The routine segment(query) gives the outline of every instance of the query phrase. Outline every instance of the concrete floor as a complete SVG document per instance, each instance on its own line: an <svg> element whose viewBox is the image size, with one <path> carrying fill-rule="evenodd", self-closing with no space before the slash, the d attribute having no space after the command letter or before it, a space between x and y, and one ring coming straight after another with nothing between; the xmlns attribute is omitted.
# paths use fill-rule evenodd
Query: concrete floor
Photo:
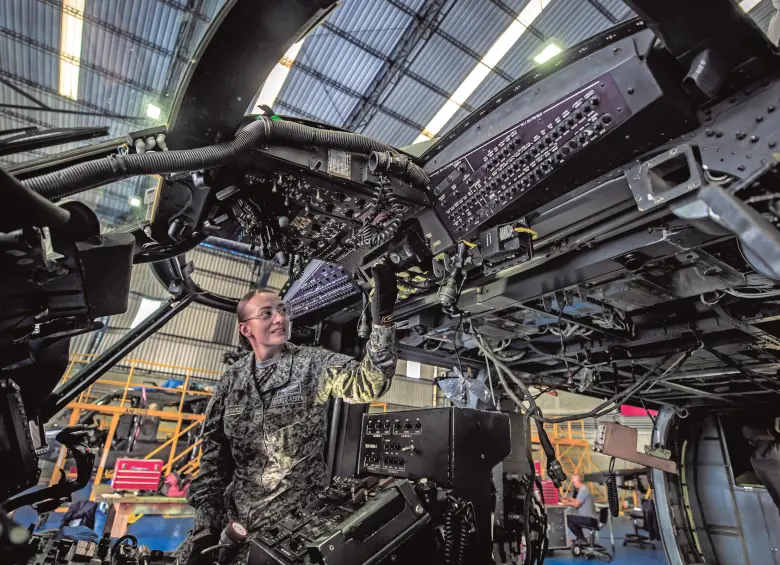
<svg viewBox="0 0 780 565"><path fill-rule="evenodd" d="M659 540L653 542L656 546L655 551L649 548L642 550L635 546L623 547L624 534L633 532L630 520L626 518L618 518L613 524L615 547L612 564L623 565L654 565L667 564L668 562ZM575 558L569 550L557 550L550 553L545 560L545 565L568 565L576 563L582 564L589 563L606 563L602 561L586 561L583 557ZM604 527L600 533L600 544L608 548L612 552L608 527Z"/></svg>

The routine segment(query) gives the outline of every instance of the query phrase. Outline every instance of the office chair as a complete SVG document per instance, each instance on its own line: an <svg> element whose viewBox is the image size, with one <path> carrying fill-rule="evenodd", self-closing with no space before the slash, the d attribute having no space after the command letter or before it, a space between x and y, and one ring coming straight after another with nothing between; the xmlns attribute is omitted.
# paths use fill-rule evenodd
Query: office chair
<svg viewBox="0 0 780 565"><path fill-rule="evenodd" d="M588 560L596 558L604 561L608 563L612 561L612 557L607 548L596 543L600 529L607 524L609 508L604 507L599 512L598 525L590 527L582 526L590 531L587 544L581 544L573 543L571 547L572 554L576 557L583 556Z"/></svg>

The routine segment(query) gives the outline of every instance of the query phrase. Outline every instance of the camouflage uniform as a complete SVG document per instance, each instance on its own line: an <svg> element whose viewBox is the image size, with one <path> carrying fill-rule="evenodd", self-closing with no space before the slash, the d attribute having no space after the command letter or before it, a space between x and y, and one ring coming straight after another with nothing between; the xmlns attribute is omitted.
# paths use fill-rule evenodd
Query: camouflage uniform
<svg viewBox="0 0 780 565"><path fill-rule="evenodd" d="M373 328L366 356L360 363L348 356L323 349L286 344L277 364L267 368L257 368L253 353L247 354L228 369L219 382L209 405L202 435L202 455L199 473L189 487L188 502L197 509L193 532L209 528L219 531L232 519L255 531L295 508L299 508L313 501L317 492L324 487L326 468L324 454L328 428L326 401L331 397L339 397L350 403L365 403L377 399L389 389L397 362L393 328ZM183 564L189 556L190 545L187 539L176 553ZM244 550L234 562L244 562L247 554Z"/></svg>

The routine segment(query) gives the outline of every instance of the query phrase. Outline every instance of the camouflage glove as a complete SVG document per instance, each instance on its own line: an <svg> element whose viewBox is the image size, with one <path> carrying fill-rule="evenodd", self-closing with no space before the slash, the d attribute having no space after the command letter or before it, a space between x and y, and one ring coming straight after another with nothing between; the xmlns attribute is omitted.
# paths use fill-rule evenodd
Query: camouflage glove
<svg viewBox="0 0 780 565"><path fill-rule="evenodd" d="M219 532L213 529L205 529L192 535L191 539L192 549L188 560L183 565L210 565L214 562L218 555L216 551L209 552L205 555L201 555L203 551L208 548L219 544Z"/></svg>
<svg viewBox="0 0 780 565"><path fill-rule="evenodd" d="M390 267L385 264L377 264L372 269L372 275L374 282L374 289L371 296L371 313L374 325L392 324L393 319L393 312L397 296L397 286L395 274Z"/></svg>

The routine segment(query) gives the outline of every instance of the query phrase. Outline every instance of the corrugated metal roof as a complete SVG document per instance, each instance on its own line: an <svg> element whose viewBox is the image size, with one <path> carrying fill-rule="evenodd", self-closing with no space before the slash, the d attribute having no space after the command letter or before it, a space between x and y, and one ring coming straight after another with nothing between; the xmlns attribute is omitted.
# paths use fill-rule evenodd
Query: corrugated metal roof
<svg viewBox="0 0 780 565"><path fill-rule="evenodd" d="M507 28L511 23L513 18L495 4L484 0L458 0L454 5L441 25L441 29L481 56L485 55L494 42Z"/></svg>
<svg viewBox="0 0 780 565"><path fill-rule="evenodd" d="M776 11L771 0L762 0L749 14L753 20L761 30L767 31L772 16L776 13Z"/></svg>
<svg viewBox="0 0 780 565"><path fill-rule="evenodd" d="M167 108L159 96L168 81L173 88L181 77L171 74L172 65L177 57L188 59L193 53L225 0L204 0L198 3L198 13L193 12L186 1L136 0L129 2L86 1L83 17L82 45L80 61L78 100L74 101L59 95L60 42L62 10L61 0L6 0L0 3L0 77L28 93L53 109L102 113L139 117L136 121L121 119L21 109L0 108L0 130L37 124L41 127L72 127L108 125L111 138L167 121ZM107 227L123 217L133 217L136 212L129 204L130 196L140 196L139 192L148 182L144 179L130 179L78 196L94 207ZM2 163L14 163L69 149L85 142L3 156ZM32 101L5 85L0 85L0 99L7 104L33 106ZM145 115L149 102L164 109L160 119L155 121ZM192 27L192 34L182 34L184 25ZM176 68L180 74L185 67L180 65Z"/></svg>
<svg viewBox="0 0 780 565"><path fill-rule="evenodd" d="M550 39L559 43L561 47L570 47L613 26L588 0L567 0L563 2L552 2L536 20L533 24Z"/></svg>
<svg viewBox="0 0 780 565"><path fill-rule="evenodd" d="M635 15L631 9L621 0L599 0L602 5L620 21L628 19Z"/></svg>
<svg viewBox="0 0 780 565"><path fill-rule="evenodd" d="M191 56L225 0L203 0L194 14L186 0L135 0L131 2L86 1L85 7L78 102L58 96L59 54L62 9L60 0L6 0L0 3L0 76L25 89L52 108L106 112L144 118L141 122L12 109L0 109L0 129L18 127L27 123L60 127L107 124L115 136L156 123L144 117L149 102L164 108L160 123L167 118L160 94L167 82L175 84L179 77L169 75L175 61ZM401 38L420 21L418 15L435 0L344 0L324 25L314 30L305 43L279 96L279 112L341 126L370 93L378 78L387 70L387 58L398 49ZM532 0L445 0L440 7L440 26L413 45L405 62L397 62L403 69L394 85L378 97L383 108L374 113L362 132L396 145L408 145L444 104L446 97L456 89L511 21ZM612 20L623 20L633 15L622 0L554 0L499 63L497 71L488 75L466 102L476 108L507 85L506 77L516 79L534 67L533 58L549 39L567 48L613 25ZM132 213L123 202L146 185L142 181L124 181L87 197L109 217L112 209ZM771 0L763 0L749 14L764 30L774 12ZM2 85L0 95L7 103L29 105L29 101ZM51 153L52 148L4 158L7 163ZM446 127L451 127L466 114L461 108ZM184 32L186 26L193 30L191 38Z"/></svg>
<svg viewBox="0 0 780 565"><path fill-rule="evenodd" d="M433 93L426 87L407 76L403 76L398 82L397 86L387 98L384 104L399 113L424 126L443 105L446 99Z"/></svg>
<svg viewBox="0 0 780 565"><path fill-rule="evenodd" d="M383 61L332 34L317 35L307 39L296 61L304 64L315 69L326 76L335 80L348 88L362 93L367 88Z"/></svg>
<svg viewBox="0 0 780 565"><path fill-rule="evenodd" d="M352 34L375 49L388 54L395 45L409 21L410 17L402 11L385 0L361 0L359 1L346 1L337 8L329 18L329 22ZM327 29L319 28L313 32L307 41L331 34ZM342 63L346 59L341 58Z"/></svg>
<svg viewBox="0 0 780 565"><path fill-rule="evenodd" d="M417 129L405 124L386 114L380 113L376 114L363 131L363 134L372 137L384 139L389 144L398 147L406 145L421 132Z"/></svg>
<svg viewBox="0 0 780 565"><path fill-rule="evenodd" d="M452 94L474 67L477 62L440 36L433 36L420 51L415 60L409 67L412 71ZM399 89L400 85L395 90Z"/></svg>
<svg viewBox="0 0 780 565"><path fill-rule="evenodd" d="M294 101L296 105L303 102L303 106L312 115L322 122L336 126L340 126L344 122L349 111L356 102L356 98L325 84L316 78L293 68L279 95L280 98L286 101Z"/></svg>

